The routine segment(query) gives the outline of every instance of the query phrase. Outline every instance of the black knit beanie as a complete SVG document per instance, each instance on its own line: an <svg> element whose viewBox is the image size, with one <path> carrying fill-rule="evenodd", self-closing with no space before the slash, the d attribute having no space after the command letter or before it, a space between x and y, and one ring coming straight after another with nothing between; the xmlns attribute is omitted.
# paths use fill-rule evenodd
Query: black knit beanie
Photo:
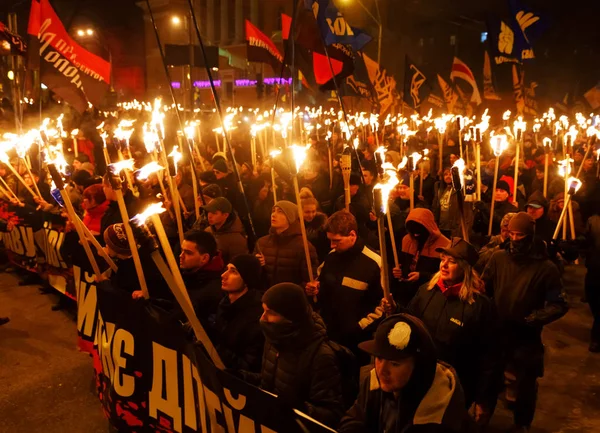
<svg viewBox="0 0 600 433"><path fill-rule="evenodd" d="M294 323L303 323L309 320L311 316L311 308L307 300L303 289L298 285L291 283L280 283L273 286L265 292L262 298L262 302L270 309L276 312Z"/></svg>
<svg viewBox="0 0 600 433"><path fill-rule="evenodd" d="M261 290L261 279L262 269L259 261L255 256L247 254L243 254L234 257L231 261L231 263L237 270L249 290Z"/></svg>

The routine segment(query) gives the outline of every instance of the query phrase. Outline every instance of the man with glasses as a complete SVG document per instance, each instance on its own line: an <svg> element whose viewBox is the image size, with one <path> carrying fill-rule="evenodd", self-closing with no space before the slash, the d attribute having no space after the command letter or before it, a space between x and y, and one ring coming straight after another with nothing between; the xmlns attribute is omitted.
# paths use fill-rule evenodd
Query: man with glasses
<svg viewBox="0 0 600 433"><path fill-rule="evenodd" d="M357 234L358 228L355 217L349 212L343 210L335 213L328 219L325 228L332 250L318 269L318 281L311 282L306 285L306 292L309 297L316 296L318 309L327 326L328 334L331 339L347 347L358 355L358 343L369 339L371 329L382 315L382 310L377 308L383 294L381 286L381 257L366 246Z"/></svg>

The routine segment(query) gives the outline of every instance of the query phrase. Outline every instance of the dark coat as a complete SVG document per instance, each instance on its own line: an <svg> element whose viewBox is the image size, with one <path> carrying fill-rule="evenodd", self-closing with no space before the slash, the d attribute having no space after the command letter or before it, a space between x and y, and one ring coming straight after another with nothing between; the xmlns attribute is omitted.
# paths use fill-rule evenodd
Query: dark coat
<svg viewBox="0 0 600 433"><path fill-rule="evenodd" d="M247 237L246 239L244 228L240 220L235 213L232 212L222 226L218 229L214 226L209 226L205 231L212 233L216 239L218 248L221 253L225 264L229 263L233 258L239 255L248 253Z"/></svg>
<svg viewBox="0 0 600 433"><path fill-rule="evenodd" d="M313 314L313 318L300 333L297 337L290 339L280 346L276 346L267 341L264 348L260 384L261 388L277 395L292 406L306 413L317 420L329 426L335 427L343 414L343 402L341 386L341 377L335 352L327 343L327 335L325 326L318 314Z"/></svg>
<svg viewBox="0 0 600 433"><path fill-rule="evenodd" d="M300 285L302 288L310 280L307 267L300 225L302 221L298 220L291 225L287 230L278 235L274 230L270 230L270 234L259 239L254 253L263 253L266 262L264 269L267 279L267 288L282 282L289 282ZM315 274L318 266L318 260L315 248L309 242L309 249L313 271Z"/></svg>
<svg viewBox="0 0 600 433"><path fill-rule="evenodd" d="M559 271L555 264L549 260L543 244L535 242L527 255L517 256L510 252L510 249L496 251L490 260L484 275L485 286L487 294L494 300L497 310L501 335L506 342L511 345L526 344L541 344L541 334L543 326L560 318L569 310L563 294L563 287Z"/></svg>
<svg viewBox="0 0 600 433"><path fill-rule="evenodd" d="M263 311L262 307L261 292L250 290L232 304L227 296L222 299L218 306L214 336L216 349L227 368L239 370L246 370L252 372L260 372L261 366L261 357L264 346L264 338L259 321Z"/></svg>
<svg viewBox="0 0 600 433"><path fill-rule="evenodd" d="M219 303L226 294L221 288L221 275L224 269L224 264L221 256L216 256L203 268L193 273L182 273L183 280L196 314L201 322L205 325L209 323L214 323L217 310Z"/></svg>
<svg viewBox="0 0 600 433"><path fill-rule="evenodd" d="M322 316L327 326L329 336L335 341L355 351L357 343L369 338L368 329L375 321L381 317L381 311L375 311L381 300L383 293L381 286L381 257L369 248L358 238L354 246L347 251L340 253L333 251L328 255L319 269L320 292L318 298L318 305Z"/></svg>
<svg viewBox="0 0 600 433"><path fill-rule="evenodd" d="M337 429L338 433L460 433L465 432L466 420L468 416L465 408L464 397L459 380L452 367L440 362L436 366L435 375L431 384L419 401L408 401L412 396L407 396L396 400L393 394L382 391L379 384L375 369L362 381L359 396L355 403L346 414Z"/></svg>
<svg viewBox="0 0 600 433"><path fill-rule="evenodd" d="M423 179L423 191L421 194L420 187L420 176L417 176L414 181L415 191L415 200L417 200L418 196L422 195L426 204L428 208L431 208L434 200L435 188L436 180L430 175L429 175Z"/></svg>
<svg viewBox="0 0 600 433"><path fill-rule="evenodd" d="M474 293L474 302L470 304L462 301L456 296L447 296L436 286L428 291L428 284L422 285L408 307L411 313L422 320L435 342L439 359L453 366L459 377L465 393L467 407L473 402L492 404L496 401L495 383L494 379L496 352L495 326L496 322L494 305L488 297L479 293Z"/></svg>

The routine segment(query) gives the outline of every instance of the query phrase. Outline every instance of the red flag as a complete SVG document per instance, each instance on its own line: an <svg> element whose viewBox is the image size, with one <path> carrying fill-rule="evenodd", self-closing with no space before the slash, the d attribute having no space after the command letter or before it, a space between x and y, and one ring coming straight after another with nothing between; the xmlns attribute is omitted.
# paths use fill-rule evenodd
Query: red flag
<svg viewBox="0 0 600 433"><path fill-rule="evenodd" d="M246 20L247 59L252 62L265 63L270 64L274 71L280 68L283 61L283 57L277 47L270 38L269 38L256 27L248 20Z"/></svg>
<svg viewBox="0 0 600 433"><path fill-rule="evenodd" d="M79 111L84 112L88 106L88 101L95 105L101 105L107 92L110 81L110 63L84 49L71 39L60 20L51 6L48 0L33 0L31 8L28 30L30 41L28 53L30 68L40 68L40 78L43 83Z"/></svg>

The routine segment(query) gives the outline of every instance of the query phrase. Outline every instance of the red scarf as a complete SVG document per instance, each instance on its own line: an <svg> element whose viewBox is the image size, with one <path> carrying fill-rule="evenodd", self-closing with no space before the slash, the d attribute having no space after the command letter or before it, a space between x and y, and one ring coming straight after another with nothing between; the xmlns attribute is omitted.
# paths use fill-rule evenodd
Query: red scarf
<svg viewBox="0 0 600 433"><path fill-rule="evenodd" d="M462 282L449 286L446 285L441 278L437 281L437 285L440 290L444 296L448 297L453 296L458 297L461 289L463 285L463 282Z"/></svg>

